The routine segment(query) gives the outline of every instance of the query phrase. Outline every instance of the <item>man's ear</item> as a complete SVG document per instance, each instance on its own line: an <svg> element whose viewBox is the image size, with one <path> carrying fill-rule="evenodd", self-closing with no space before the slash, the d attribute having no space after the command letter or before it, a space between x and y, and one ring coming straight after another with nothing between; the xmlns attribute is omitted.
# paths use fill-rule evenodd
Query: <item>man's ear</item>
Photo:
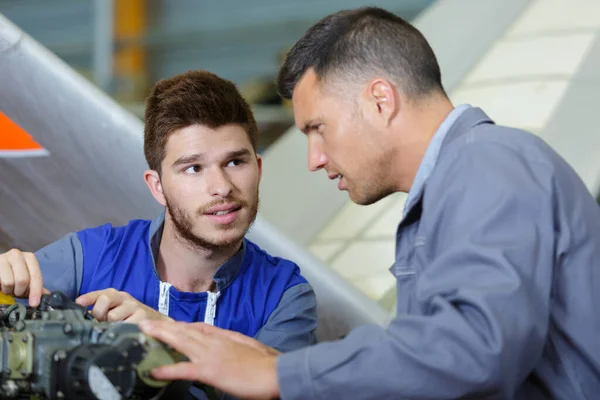
<svg viewBox="0 0 600 400"><path fill-rule="evenodd" d="M259 183L260 183L262 176L262 161L263 161L260 155L257 154L256 156L257 158L257 162L259 174Z"/></svg>
<svg viewBox="0 0 600 400"><path fill-rule="evenodd" d="M382 118L385 126L389 126L396 115L398 114L400 105L397 91L394 85L389 80L378 78L370 82L367 88L367 96L370 102L374 106L374 110L379 118Z"/></svg>
<svg viewBox="0 0 600 400"><path fill-rule="evenodd" d="M149 188L151 193L157 202L163 206L166 206L166 199L163 192L163 189L159 173L153 170L146 170L144 173L144 179L146 183Z"/></svg>

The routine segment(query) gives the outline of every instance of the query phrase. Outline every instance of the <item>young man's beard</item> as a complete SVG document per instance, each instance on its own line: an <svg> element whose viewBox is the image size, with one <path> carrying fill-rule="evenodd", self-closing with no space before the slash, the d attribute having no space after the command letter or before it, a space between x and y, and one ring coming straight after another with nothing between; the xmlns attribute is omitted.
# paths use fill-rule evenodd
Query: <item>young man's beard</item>
<svg viewBox="0 0 600 400"><path fill-rule="evenodd" d="M226 240L214 241L208 238L196 235L193 231L194 225L194 219L183 209L179 207L165 196L166 204L166 208L172 220L177 235L191 246L203 250L209 250L214 251L226 249L241 241L255 220L259 206L258 187L257 190L255 200L251 203L245 201L233 200L249 211L249 219L248 227L239 235L228 237ZM196 212L196 217L203 214L201 209ZM233 224L238 224L241 222L237 219Z"/></svg>

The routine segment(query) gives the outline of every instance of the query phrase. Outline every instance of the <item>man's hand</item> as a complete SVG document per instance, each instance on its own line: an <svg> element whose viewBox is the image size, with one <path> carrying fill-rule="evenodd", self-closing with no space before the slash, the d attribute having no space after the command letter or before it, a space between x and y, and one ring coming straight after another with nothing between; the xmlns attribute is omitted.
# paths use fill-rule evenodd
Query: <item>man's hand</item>
<svg viewBox="0 0 600 400"><path fill-rule="evenodd" d="M143 321L139 325L143 332L170 346L187 357L189 361L161 367L153 370L152 374L156 379L197 381L214 387L238 398L247 399L274 399L279 397L279 390L276 372L276 363L279 352L239 333L225 330L201 323L188 324L179 322L155 321Z"/></svg>
<svg viewBox="0 0 600 400"><path fill-rule="evenodd" d="M3 294L19 298L29 298L29 306L34 307L39 306L42 294L50 292L43 287L43 281L38 261L33 253L23 252L17 249L13 249L0 255L0 287Z"/></svg>
<svg viewBox="0 0 600 400"><path fill-rule="evenodd" d="M127 293L110 288L102 290L87 293L77 298L75 302L85 307L93 305L91 313L93 317L100 321L107 321L111 322L118 321L122 321L136 323L146 319L165 320L172 320L168 317L163 315L157 311L141 303Z"/></svg>

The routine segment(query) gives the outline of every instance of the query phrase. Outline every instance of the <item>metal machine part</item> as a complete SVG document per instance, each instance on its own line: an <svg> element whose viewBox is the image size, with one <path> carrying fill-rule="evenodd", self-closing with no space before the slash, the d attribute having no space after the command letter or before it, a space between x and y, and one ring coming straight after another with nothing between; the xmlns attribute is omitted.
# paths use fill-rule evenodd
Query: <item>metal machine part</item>
<svg viewBox="0 0 600 400"><path fill-rule="evenodd" d="M106 323L95 321L85 308L72 302L59 292L43 296L41 305L34 309L18 304L0 306L0 399L87 399L98 400L184 398L189 388L189 384L156 380L151 377L150 372L155 367L183 360L183 356L165 345L143 334L135 324L123 323ZM210 399L215 394L208 388L202 388Z"/></svg>

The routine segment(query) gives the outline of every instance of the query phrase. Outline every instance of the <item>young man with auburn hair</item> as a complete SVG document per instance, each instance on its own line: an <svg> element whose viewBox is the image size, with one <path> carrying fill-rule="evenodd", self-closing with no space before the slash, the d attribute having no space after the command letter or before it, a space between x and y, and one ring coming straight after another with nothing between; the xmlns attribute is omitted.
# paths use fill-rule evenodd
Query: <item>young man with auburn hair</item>
<svg viewBox="0 0 600 400"><path fill-rule="evenodd" d="M291 261L271 256L244 237L257 215L262 159L256 152L258 128L250 108L233 83L206 71L192 71L157 82L146 104L144 149L149 168L143 177L155 199L166 209L155 221L134 220L121 227L105 225L69 234L33 254L14 249L0 255L0 281L3 293L21 298L28 297L31 306L38 306L42 292L60 290L81 305L92 306L91 315L102 321L124 321L137 322L144 319L162 319L192 322L203 322L250 336L283 352L314 343L317 323L315 295L310 285L301 275L298 266Z"/></svg>

